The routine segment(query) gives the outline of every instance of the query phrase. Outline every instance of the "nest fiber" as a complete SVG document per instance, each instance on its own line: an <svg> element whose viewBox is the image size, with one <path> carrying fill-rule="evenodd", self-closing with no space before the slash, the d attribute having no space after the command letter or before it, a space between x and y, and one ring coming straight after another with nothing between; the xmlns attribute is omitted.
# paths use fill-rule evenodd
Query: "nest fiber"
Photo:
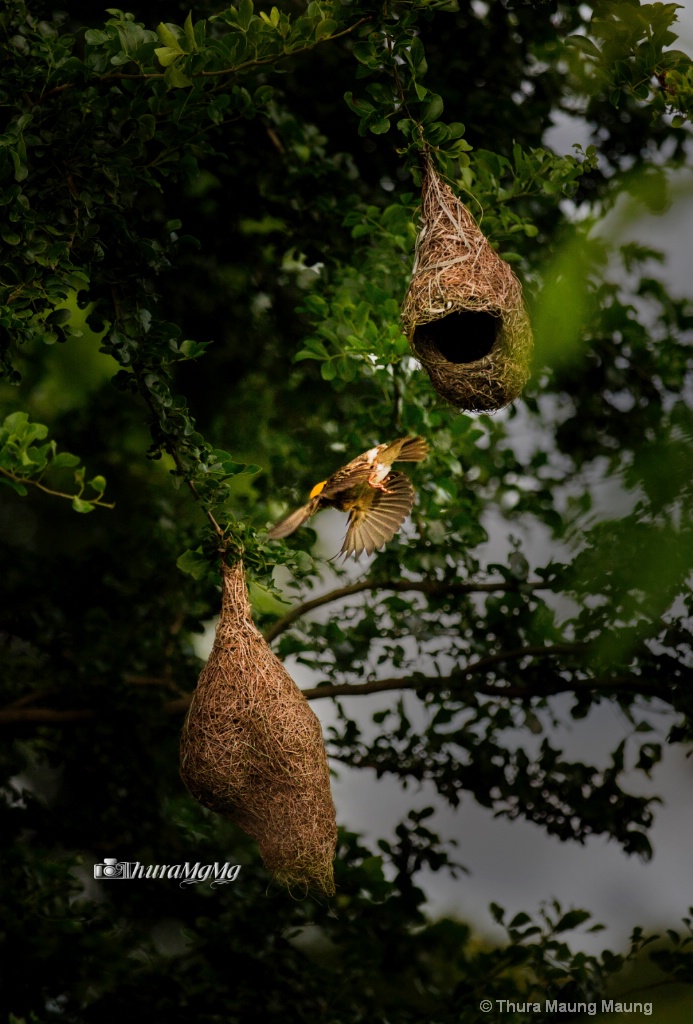
<svg viewBox="0 0 693 1024"><path fill-rule="evenodd" d="M258 842L264 863L278 881L290 888L334 893L333 864L337 833L327 760L320 724L310 705L252 622L243 566L239 560L231 569L224 564L222 607L212 652L201 674L183 728L181 743L181 777L192 795L205 806L236 823Z"/></svg>
<svg viewBox="0 0 693 1024"><path fill-rule="evenodd" d="M412 350L441 396L459 408L470 410L492 410L504 407L519 396L528 377L533 337L519 282L511 267L496 254L469 212L437 174L430 157L426 155L422 187L421 222L412 277L402 310L402 322Z"/></svg>

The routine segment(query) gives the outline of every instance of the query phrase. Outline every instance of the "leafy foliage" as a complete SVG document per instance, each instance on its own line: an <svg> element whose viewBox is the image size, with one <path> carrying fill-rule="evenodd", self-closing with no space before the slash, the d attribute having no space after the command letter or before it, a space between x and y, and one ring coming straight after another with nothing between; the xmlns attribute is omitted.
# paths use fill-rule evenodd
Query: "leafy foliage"
<svg viewBox="0 0 693 1024"><path fill-rule="evenodd" d="M105 489L106 481L102 476L97 476L85 483L85 469L79 465L79 458L67 452L58 453L55 440L40 445L36 442L45 440L49 429L42 424L30 423L26 413L16 412L7 416L0 430L0 481L10 487L18 494L23 496L27 494L27 484L33 484L47 493L65 497L72 497L72 508L78 512L90 512L98 505L107 505L101 499ZM74 471L74 478L79 490L75 495L63 495L46 487L43 481L46 472L69 468ZM94 496L84 498L85 485L89 487Z"/></svg>
<svg viewBox="0 0 693 1024"><path fill-rule="evenodd" d="M666 210L689 140L691 61L674 44L676 4L459 3L449 0L215 5L147 2L103 15L75 0L64 15L37 0L9 0L1 12L0 347L2 355L0 458L4 607L0 628L2 764L4 959L34 965L31 986L24 971L5 971L2 1003L18 1020L115 1021L136 1002L164 1020L247 1020L280 1012L288 1021L474 1021L493 978L493 998L589 1000L608 990L629 964L648 954L668 980L691 981L691 940L672 929L665 947L636 930L629 953L572 953L564 936L591 920L587 911L547 905L534 917L491 909L507 941L482 943L463 922L426 920L420 871L461 871L421 808L371 847L343 831L334 907L272 894L249 841L190 802L177 776L177 734L200 664L196 639L216 611L218 550L244 554L256 618L283 658L315 673L310 699L332 698L339 714L326 739L333 759L403 781L420 781L454 807L471 798L501 816L526 819L566 842L600 835L647 859L657 798L638 784L656 773L664 742L689 744L692 737L691 301L670 294L658 252L619 237L618 220ZM474 416L443 406L410 356L398 322L416 237L420 150L424 145L524 282L538 343L534 377L521 406L499 416ZM353 578L331 563L313 528L268 543L265 527L350 456L406 432L426 435L432 455L412 472L418 498L411 524ZM244 865L233 891L91 884L91 864L114 855L144 863L232 860ZM562 750L564 726L586 731L607 700L620 712L622 729L608 757L572 759ZM583 118L591 139L568 155L551 151L544 130L565 114ZM379 705L355 715L353 697L380 693Z"/></svg>

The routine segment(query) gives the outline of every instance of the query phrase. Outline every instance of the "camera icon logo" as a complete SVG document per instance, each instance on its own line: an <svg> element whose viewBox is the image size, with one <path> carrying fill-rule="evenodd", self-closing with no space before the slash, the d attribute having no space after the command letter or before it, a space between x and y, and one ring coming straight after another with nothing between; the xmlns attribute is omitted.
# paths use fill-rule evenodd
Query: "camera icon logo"
<svg viewBox="0 0 693 1024"><path fill-rule="evenodd" d="M105 857L103 864L94 864L94 879L120 879L128 877L128 864L124 862L119 862L117 858L111 858Z"/></svg>

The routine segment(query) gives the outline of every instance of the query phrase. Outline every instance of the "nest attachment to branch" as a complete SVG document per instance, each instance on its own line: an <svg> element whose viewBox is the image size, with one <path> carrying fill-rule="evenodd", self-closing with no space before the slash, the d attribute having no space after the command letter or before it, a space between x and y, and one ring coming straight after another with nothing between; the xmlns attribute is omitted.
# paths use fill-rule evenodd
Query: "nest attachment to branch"
<svg viewBox="0 0 693 1024"><path fill-rule="evenodd" d="M231 568L223 564L222 608L212 652L201 674L183 728L181 743L181 776L187 788L200 803L237 824L258 842L264 863L278 881L292 889L334 894L333 863L337 834L326 753L320 723L299 689L252 622L243 564L239 561Z"/></svg>
<svg viewBox="0 0 693 1024"><path fill-rule="evenodd" d="M500 409L518 398L528 378L533 336L519 281L510 266L497 255L466 208L437 174L430 156L426 153L422 189L421 222L412 277L402 308L402 324L412 349L440 395L459 408L479 411Z"/></svg>

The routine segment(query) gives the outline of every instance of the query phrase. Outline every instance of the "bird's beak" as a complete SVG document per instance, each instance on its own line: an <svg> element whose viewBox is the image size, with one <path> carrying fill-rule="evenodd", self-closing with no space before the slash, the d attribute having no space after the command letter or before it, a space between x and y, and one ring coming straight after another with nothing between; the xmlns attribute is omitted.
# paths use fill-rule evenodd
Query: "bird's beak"
<svg viewBox="0 0 693 1024"><path fill-rule="evenodd" d="M309 498L312 499L318 496L322 491L325 485L326 481L324 480L314 486L309 495Z"/></svg>

